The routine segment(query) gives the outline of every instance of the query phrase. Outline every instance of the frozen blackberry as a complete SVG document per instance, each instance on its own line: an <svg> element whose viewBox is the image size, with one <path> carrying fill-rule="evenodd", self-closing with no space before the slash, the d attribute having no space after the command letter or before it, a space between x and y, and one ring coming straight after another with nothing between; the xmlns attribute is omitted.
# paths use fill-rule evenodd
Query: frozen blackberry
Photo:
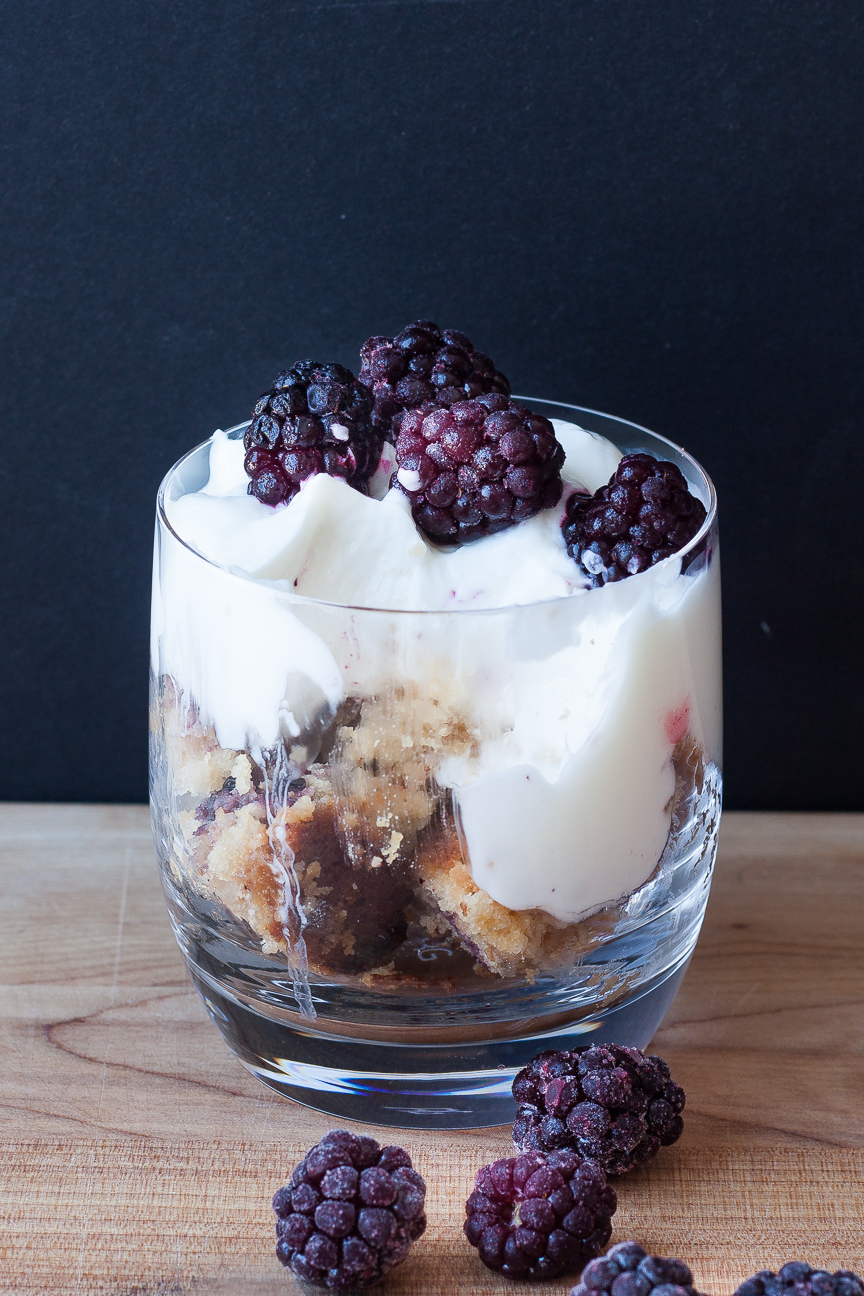
<svg viewBox="0 0 864 1296"><path fill-rule="evenodd" d="M512 1278L533 1280L550 1278L579 1269L585 1261L598 1254L611 1235L611 1218L617 1207L616 1195L599 1167L568 1149L545 1154L532 1152L494 1162L478 1171L474 1189L466 1204L465 1235L487 1267Z"/></svg>
<svg viewBox="0 0 864 1296"><path fill-rule="evenodd" d="M492 392L509 395L510 384L504 375L497 371L488 356L475 350L469 338L456 330L441 330L430 321L414 321L393 338L370 337L361 348L360 379L373 390L375 402L373 418L376 425L392 440L391 427L394 417L402 410L415 408L427 403L447 408L456 402Z"/></svg>
<svg viewBox="0 0 864 1296"><path fill-rule="evenodd" d="M692 1272L681 1260L648 1255L640 1245L633 1241L624 1241L611 1248L604 1257L591 1261L583 1271L579 1284L572 1289L571 1296L647 1296L656 1291L658 1296L699 1296L693 1286Z"/></svg>
<svg viewBox="0 0 864 1296"><path fill-rule="evenodd" d="M410 1156L400 1146L381 1147L375 1139L338 1130L330 1132L310 1150L294 1170L289 1184L274 1194L278 1259L302 1280L334 1291L352 1291L376 1285L394 1267L405 1259L413 1242L425 1232L425 1180L412 1168Z"/></svg>
<svg viewBox="0 0 864 1296"><path fill-rule="evenodd" d="M832 1274L824 1270L814 1268L803 1262L793 1261L782 1266L777 1274L771 1271L761 1271L740 1285L734 1296L864 1296L864 1282L860 1276L849 1270L841 1269Z"/></svg>
<svg viewBox="0 0 864 1296"><path fill-rule="evenodd" d="M371 426L373 399L370 390L342 365L301 361L278 375L271 388L257 401L244 440L246 449L245 470L250 479L248 492L266 504L275 505L292 498L306 479L322 472L345 480L354 488L366 494L368 480L379 462L384 437Z"/></svg>
<svg viewBox="0 0 864 1296"><path fill-rule="evenodd" d="M568 554L584 568L594 587L639 573L681 549L696 535L706 517L705 506L690 491L686 480L677 466L644 453L634 453L622 458L613 477L590 498L574 495L568 500L562 530Z"/></svg>
<svg viewBox="0 0 864 1296"><path fill-rule="evenodd" d="M599 1044L566 1051L545 1051L515 1076L512 1093L518 1104L517 1118L512 1129L516 1149L548 1151L568 1147L602 1166L607 1174L620 1175L652 1159L662 1146L673 1144L682 1134L685 1093L670 1077L669 1067L661 1057L613 1044Z"/></svg>
<svg viewBox="0 0 864 1296"><path fill-rule="evenodd" d="M464 544L507 528L558 502L563 490L561 475L564 453L549 420L495 392L470 400L458 401L447 409L428 404L402 414L395 420L397 470L392 482L409 498L415 522L432 541L442 544Z"/></svg>

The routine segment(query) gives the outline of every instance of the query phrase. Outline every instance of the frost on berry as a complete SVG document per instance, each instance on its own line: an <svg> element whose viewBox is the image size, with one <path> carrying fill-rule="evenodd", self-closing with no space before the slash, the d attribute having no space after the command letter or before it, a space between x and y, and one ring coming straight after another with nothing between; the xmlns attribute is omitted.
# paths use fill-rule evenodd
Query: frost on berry
<svg viewBox="0 0 864 1296"><path fill-rule="evenodd" d="M578 1269L589 1259L597 1254L611 1236L611 1219L618 1202L601 1169L568 1150L547 1153L530 1152L483 1166L477 1175L474 1190L466 1204L465 1235L486 1266L508 1277L529 1280L552 1278Z"/></svg>
<svg viewBox="0 0 864 1296"><path fill-rule="evenodd" d="M406 1258L412 1244L425 1232L425 1181L412 1166L409 1154L395 1144L382 1148L373 1138L356 1136L346 1131L332 1131L313 1147L294 1170L289 1185L277 1190L272 1202L276 1217L277 1255L280 1262L309 1284L337 1291L355 1291L376 1285L392 1269Z"/></svg>
<svg viewBox="0 0 864 1296"><path fill-rule="evenodd" d="M270 389L257 402L244 437L246 472L250 479L248 491L262 502L274 506L292 498L307 478L323 473L339 477L363 494L380 458L384 438L371 424L373 400L370 390L342 365L301 361L279 375Z"/></svg>
<svg viewBox="0 0 864 1296"><path fill-rule="evenodd" d="M609 483L589 497L574 495L568 500L562 525L562 532L569 555L581 565L595 587L638 574L685 547L701 528L706 516L705 506L691 492L684 476L676 465L644 453L624 455Z"/></svg>
<svg viewBox="0 0 864 1296"><path fill-rule="evenodd" d="M510 527L559 502L563 489L561 471L565 456L550 421L497 393L439 408L428 404L404 413L395 420L397 469L392 483L408 497L415 522L432 542L448 545L464 544Z"/></svg>
<svg viewBox="0 0 864 1296"><path fill-rule="evenodd" d="M857 1274L847 1269L841 1269L832 1273L824 1270L812 1268L809 1264L799 1261L790 1261L783 1265L777 1273L767 1270L758 1272L738 1287L735 1296L864 1296L864 1280Z"/></svg>
<svg viewBox="0 0 864 1296"><path fill-rule="evenodd" d="M371 337L362 346L360 378L374 393L373 420L390 441L394 439L393 422L400 412L427 404L448 408L455 403L490 393L509 395L510 385L505 376L497 370L488 356L476 350L468 336L456 330L440 329L433 322L420 320L409 325L394 337Z"/></svg>
<svg viewBox="0 0 864 1296"><path fill-rule="evenodd" d="M571 1290L570 1296L649 1296L656 1291L656 1296L699 1296L693 1286L692 1272L681 1260L649 1255L636 1241L624 1241L611 1248L603 1257L591 1261L582 1272L579 1284Z"/></svg>
<svg viewBox="0 0 864 1296"><path fill-rule="evenodd" d="M567 1051L548 1051L540 1054L514 1078L513 1095L519 1105L512 1135L516 1149L545 1151L568 1148L602 1166L608 1175L620 1175L652 1159L662 1147L676 1142L683 1130L684 1090L671 1079L668 1066L661 1057L613 1044L600 1044Z"/></svg>

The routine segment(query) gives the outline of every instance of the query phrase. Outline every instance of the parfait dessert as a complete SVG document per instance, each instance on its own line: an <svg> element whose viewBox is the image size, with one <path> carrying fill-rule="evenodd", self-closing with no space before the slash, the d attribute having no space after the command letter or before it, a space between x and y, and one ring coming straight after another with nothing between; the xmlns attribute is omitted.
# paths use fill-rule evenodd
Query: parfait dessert
<svg viewBox="0 0 864 1296"><path fill-rule="evenodd" d="M557 1042L581 1032L644 1046L670 1001L698 935L716 843L720 784L719 572L712 487L698 465L673 445L621 420L511 396L506 377L461 333L420 320L393 338L373 337L362 348L358 377L340 365L301 361L280 373L243 426L215 434L173 468L160 491L153 603L152 795L155 831L172 917L194 979L231 1046L267 1083L330 1111L399 1123L476 1124L504 1117L511 1076L547 1037Z"/></svg>

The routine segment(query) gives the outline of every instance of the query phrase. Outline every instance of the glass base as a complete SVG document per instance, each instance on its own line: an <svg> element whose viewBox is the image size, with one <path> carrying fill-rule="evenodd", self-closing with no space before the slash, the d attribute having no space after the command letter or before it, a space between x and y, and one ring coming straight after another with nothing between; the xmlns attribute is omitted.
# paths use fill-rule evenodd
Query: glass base
<svg viewBox="0 0 864 1296"><path fill-rule="evenodd" d="M676 967L609 1008L562 1025L559 1014L554 1027L515 1038L441 1044L394 1043L339 1036L267 1018L236 999L193 964L189 963L191 977L226 1042L242 1063L267 1086L304 1105L337 1117L367 1124L422 1129L474 1128L512 1123L517 1109L510 1091L514 1075L539 1052L604 1041L644 1048L649 1042L675 997L689 962L689 955Z"/></svg>

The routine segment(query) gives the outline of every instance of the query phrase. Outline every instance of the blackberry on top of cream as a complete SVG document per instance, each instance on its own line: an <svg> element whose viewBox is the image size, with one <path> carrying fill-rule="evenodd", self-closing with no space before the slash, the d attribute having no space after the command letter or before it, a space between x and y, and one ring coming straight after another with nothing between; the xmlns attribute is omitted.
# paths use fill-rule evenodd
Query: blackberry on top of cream
<svg viewBox="0 0 864 1296"><path fill-rule="evenodd" d="M585 917L638 895L653 877L719 753L718 564L692 545L707 514L676 465L643 453L625 455L609 440L510 397L508 382L465 336L421 321L391 339L369 339L358 378L340 366L301 362L284 372L259 402L245 434L216 432L209 442L208 479L165 492L167 523L154 587L153 668L177 702L177 780L195 796L188 841L196 886L216 895L273 950L304 935L311 966L321 973L406 967L427 938L497 976L547 971L572 958ZM270 866L278 841L281 875ZM390 898L357 904L355 894Z"/></svg>

